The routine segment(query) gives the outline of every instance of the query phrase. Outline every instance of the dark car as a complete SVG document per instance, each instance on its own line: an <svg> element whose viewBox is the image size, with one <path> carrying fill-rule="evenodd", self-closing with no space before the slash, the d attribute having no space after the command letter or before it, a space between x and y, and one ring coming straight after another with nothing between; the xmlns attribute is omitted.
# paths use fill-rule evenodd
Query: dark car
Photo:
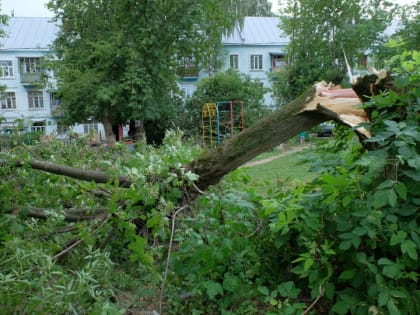
<svg viewBox="0 0 420 315"><path fill-rule="evenodd" d="M325 123L319 125L319 128L317 132L317 136L320 137L331 137L333 134L333 127L335 127L331 124Z"/></svg>

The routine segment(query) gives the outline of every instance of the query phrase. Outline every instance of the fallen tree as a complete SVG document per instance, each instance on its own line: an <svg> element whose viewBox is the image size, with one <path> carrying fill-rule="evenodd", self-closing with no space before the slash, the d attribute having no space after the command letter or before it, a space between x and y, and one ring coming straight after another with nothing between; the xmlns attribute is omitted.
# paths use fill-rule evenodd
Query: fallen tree
<svg viewBox="0 0 420 315"><path fill-rule="evenodd" d="M323 122L333 120L350 127L354 127L368 120L368 114L360 108L361 96L356 94L352 89L337 89L325 82L319 82L289 104L271 114L236 136L225 141L219 146L209 150L190 163L185 165L185 169L197 174L199 178L196 184L201 190L205 190L211 185L217 184L224 176L258 155L286 141L302 131L309 130ZM129 178L123 176L113 177L105 173L72 167L36 160L31 160L25 163L17 161L16 166L27 165L34 169L40 170L81 180L103 183L116 181L120 187L129 187L131 183ZM356 131L361 138L366 140L370 135L364 128L357 128ZM363 87L362 94L367 90Z"/></svg>

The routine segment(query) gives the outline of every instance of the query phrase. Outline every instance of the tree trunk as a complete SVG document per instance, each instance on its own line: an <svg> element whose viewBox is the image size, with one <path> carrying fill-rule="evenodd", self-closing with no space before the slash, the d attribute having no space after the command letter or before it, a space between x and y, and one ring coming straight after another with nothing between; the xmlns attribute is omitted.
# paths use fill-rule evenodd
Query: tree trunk
<svg viewBox="0 0 420 315"><path fill-rule="evenodd" d="M104 127L106 142L109 143L115 143L116 139L116 137L113 131L112 124L112 123L105 114L103 118L102 117L102 122Z"/></svg>
<svg viewBox="0 0 420 315"><path fill-rule="evenodd" d="M136 141L139 141L145 138L145 132L143 126L143 122L139 120L130 120L129 126L129 130L128 134L130 138Z"/></svg>
<svg viewBox="0 0 420 315"><path fill-rule="evenodd" d="M326 90L327 86L322 83L315 86L290 103L286 106L276 111L271 115L259 121L255 124L234 137L224 141L220 146L208 151L188 165L187 169L201 176L196 184L201 190L205 190L209 186L218 183L222 177L258 155L286 141L301 132L312 128L323 122L330 120L340 120L340 119L333 107L341 107L340 110L346 112L352 107L358 103L357 95L353 93L347 95L348 90L343 90L344 97L340 97L340 93L334 96L322 96L321 92Z"/></svg>

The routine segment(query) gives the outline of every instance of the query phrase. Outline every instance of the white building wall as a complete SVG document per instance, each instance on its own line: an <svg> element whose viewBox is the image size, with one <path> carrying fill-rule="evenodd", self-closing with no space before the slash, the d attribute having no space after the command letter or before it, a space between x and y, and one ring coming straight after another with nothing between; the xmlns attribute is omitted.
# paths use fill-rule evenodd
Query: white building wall
<svg viewBox="0 0 420 315"><path fill-rule="evenodd" d="M0 53L0 60L5 61L12 61L13 71L13 77L0 77L0 84L5 87L5 92L14 92L16 100L16 109L10 109L0 108L0 116L7 120L2 124L11 123L17 119L22 119L28 123L45 121L46 128L46 133L51 133L56 127L56 121L51 115L51 110L50 93L45 89L40 88L35 85L26 85L21 83L21 75L19 67L19 57L41 57L45 54L40 51L8 51L2 50ZM43 108L29 108L28 91L33 91L31 90L42 91L43 103Z"/></svg>
<svg viewBox="0 0 420 315"><path fill-rule="evenodd" d="M272 89L272 83L269 78L269 74L272 70L271 59L271 54L274 53L281 54L279 53L285 54L285 47L281 47L277 45L230 45L224 47L227 57L221 71L225 71L229 69L230 65L230 55L238 54L238 71L249 76L253 79L259 79L265 88ZM262 70L251 70L251 60L250 62L251 55L263 55ZM264 95L264 104L268 107L275 107L275 101L270 91Z"/></svg>

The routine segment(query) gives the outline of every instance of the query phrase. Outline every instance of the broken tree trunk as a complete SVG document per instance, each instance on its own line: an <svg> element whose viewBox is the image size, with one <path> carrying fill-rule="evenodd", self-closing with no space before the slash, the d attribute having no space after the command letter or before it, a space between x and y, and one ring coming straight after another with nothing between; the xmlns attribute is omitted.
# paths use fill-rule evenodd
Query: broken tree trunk
<svg viewBox="0 0 420 315"><path fill-rule="evenodd" d="M356 107L361 101L351 89L341 90L330 90L326 82L321 82L284 107L280 109L234 137L225 141L219 146L207 152L189 164L186 168L200 176L197 185L201 190L205 190L208 186L218 183L222 177L258 155L286 141L301 132L309 129L323 122L330 120L335 120L353 127L366 120L364 111ZM370 136L361 128L358 132L364 137Z"/></svg>

